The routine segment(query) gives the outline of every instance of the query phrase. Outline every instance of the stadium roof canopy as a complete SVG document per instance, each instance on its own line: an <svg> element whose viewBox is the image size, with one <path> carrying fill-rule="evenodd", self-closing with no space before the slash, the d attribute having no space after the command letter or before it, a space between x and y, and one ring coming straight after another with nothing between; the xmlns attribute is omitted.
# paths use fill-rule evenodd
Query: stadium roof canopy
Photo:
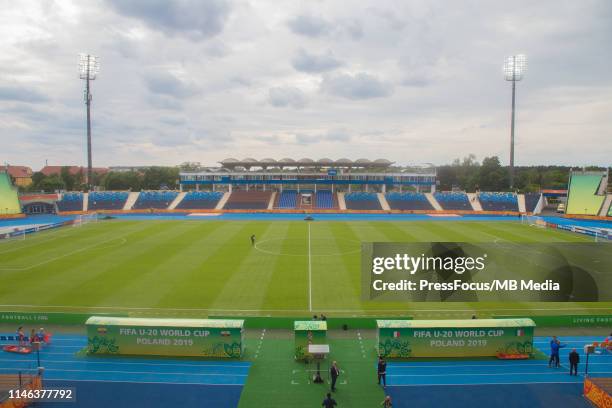
<svg viewBox="0 0 612 408"><path fill-rule="evenodd" d="M258 160L251 158L247 158L240 160L233 158L228 158L219 162L223 168L232 169L239 167L248 169L254 167L267 168L272 167L276 167L280 168L287 167L314 168L325 167L352 168L387 168L395 163L385 159L381 159L371 160L362 158L354 161L346 158L341 158L337 160L333 160L328 158L323 158L318 160L314 160L310 158L303 158L296 160L289 158L285 158L278 160L269 158Z"/></svg>

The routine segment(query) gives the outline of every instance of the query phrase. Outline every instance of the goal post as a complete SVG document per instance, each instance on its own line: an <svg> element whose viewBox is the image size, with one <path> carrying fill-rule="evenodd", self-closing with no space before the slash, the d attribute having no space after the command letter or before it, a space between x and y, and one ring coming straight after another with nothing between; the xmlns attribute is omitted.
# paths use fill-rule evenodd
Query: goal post
<svg viewBox="0 0 612 408"><path fill-rule="evenodd" d="M521 215L521 223L526 225L539 227L540 228L546 228L546 222L542 217L533 215L523 214L525 215Z"/></svg>
<svg viewBox="0 0 612 408"><path fill-rule="evenodd" d="M98 214L95 212L91 213L90 213L79 215L75 218L74 223L73 225L76 227L80 227L86 224L93 223L97 223L98 221Z"/></svg>
<svg viewBox="0 0 612 408"><path fill-rule="evenodd" d="M21 241L26 239L26 234L25 230L16 229L12 231L0 232L0 243L4 242L5 243L11 242L14 241Z"/></svg>

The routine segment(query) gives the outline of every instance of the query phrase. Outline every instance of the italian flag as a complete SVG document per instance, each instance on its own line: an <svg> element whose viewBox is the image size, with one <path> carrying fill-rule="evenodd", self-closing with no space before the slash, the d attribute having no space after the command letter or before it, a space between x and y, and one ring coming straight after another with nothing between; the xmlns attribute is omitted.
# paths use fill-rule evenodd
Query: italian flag
<svg viewBox="0 0 612 408"><path fill-rule="evenodd" d="M400 332L398 331L394 331L393 334L393 338L399 338L400 336Z"/></svg>
<svg viewBox="0 0 612 408"><path fill-rule="evenodd" d="M516 336L520 337L525 335L525 333L524 329L517 329L516 334Z"/></svg>

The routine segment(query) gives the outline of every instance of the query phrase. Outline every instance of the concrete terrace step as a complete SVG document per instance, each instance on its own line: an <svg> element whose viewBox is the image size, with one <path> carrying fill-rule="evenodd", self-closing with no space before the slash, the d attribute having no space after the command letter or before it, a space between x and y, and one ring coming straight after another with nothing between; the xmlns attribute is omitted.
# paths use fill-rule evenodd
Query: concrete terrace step
<svg viewBox="0 0 612 408"><path fill-rule="evenodd" d="M267 209L269 210L273 210L274 208L274 206L275 200L277 196L277 192L273 192L270 197L270 198Z"/></svg>
<svg viewBox="0 0 612 408"><path fill-rule="evenodd" d="M599 213L599 216L607 216L609 210L611 205L612 205L612 194L608 194L605 200Z"/></svg>
<svg viewBox="0 0 612 408"><path fill-rule="evenodd" d="M341 192L339 192L337 193L338 205L340 210L345 210L347 209L345 199L345 193Z"/></svg>
<svg viewBox="0 0 612 408"><path fill-rule="evenodd" d="M519 212L523 213L527 212L526 211L525 194L517 194L518 208Z"/></svg>
<svg viewBox="0 0 612 408"><path fill-rule="evenodd" d="M389 210L391 209L388 203L384 194L382 193L377 193L377 196L380 203L382 209L385 210Z"/></svg>
<svg viewBox="0 0 612 408"><path fill-rule="evenodd" d="M181 203L184 198L186 194L186 192L182 192L177 195L177 196L168 207L169 210L173 210Z"/></svg>
<svg viewBox="0 0 612 408"><path fill-rule="evenodd" d="M439 211L444 210L436 199L434 195L430 193L425 193L425 196L429 202L436 211Z"/></svg>
<svg viewBox="0 0 612 408"><path fill-rule="evenodd" d="M467 195L473 210L476 211L483 211L481 204L479 201L476 193L467 193Z"/></svg>
<svg viewBox="0 0 612 408"><path fill-rule="evenodd" d="M231 195L231 193L230 192L226 192L222 197L217 204L215 208L217 210L221 210L225 205L229 199Z"/></svg>
<svg viewBox="0 0 612 408"><path fill-rule="evenodd" d="M123 210L131 210L138 198L140 193L138 192L130 192L126 201L125 206L124 204Z"/></svg>

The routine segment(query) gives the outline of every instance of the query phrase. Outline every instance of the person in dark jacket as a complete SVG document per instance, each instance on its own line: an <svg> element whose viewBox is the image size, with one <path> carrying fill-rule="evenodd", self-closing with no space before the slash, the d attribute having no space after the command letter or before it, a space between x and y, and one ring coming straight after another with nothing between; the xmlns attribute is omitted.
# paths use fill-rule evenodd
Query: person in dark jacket
<svg viewBox="0 0 612 408"><path fill-rule="evenodd" d="M576 350L575 347L569 354L570 370L570 374L571 376L573 371L573 375L577 376L578 367L579 359L579 355Z"/></svg>
<svg viewBox="0 0 612 408"><path fill-rule="evenodd" d="M379 357L377 369L378 381L378 385L382 384L381 383L381 378L383 382L383 387L387 388L386 387L386 361L382 358L384 357Z"/></svg>
<svg viewBox="0 0 612 408"><path fill-rule="evenodd" d="M337 361L333 361L332 365L330 369L331 381L331 391L336 391L335 387L337 379L340 373L340 371L337 365Z"/></svg>
<svg viewBox="0 0 612 408"><path fill-rule="evenodd" d="M337 407L337 402L332 398L330 393L327 393L327 397L323 400L322 406L326 408L334 408L336 405Z"/></svg>

